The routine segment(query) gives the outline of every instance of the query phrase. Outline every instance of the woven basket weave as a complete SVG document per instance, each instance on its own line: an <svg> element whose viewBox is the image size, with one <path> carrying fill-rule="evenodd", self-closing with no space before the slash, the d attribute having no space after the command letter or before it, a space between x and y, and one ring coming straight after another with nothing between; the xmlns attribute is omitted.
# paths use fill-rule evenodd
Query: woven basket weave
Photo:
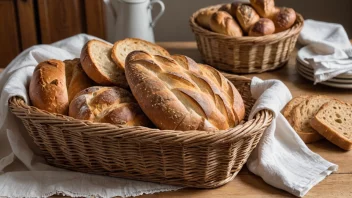
<svg viewBox="0 0 352 198"><path fill-rule="evenodd" d="M41 150L48 163L54 166L71 170L88 173L168 184L190 187L205 188L214 188L225 184L233 179L240 170L261 137L263 132L271 123L273 116L271 111L264 110L255 115L255 118L228 130L214 132L196 131L183 131L161 130L142 127L122 127L109 124L88 122L61 115L52 114L27 105L22 98L14 97L9 100L9 105L13 113L20 118L30 135ZM250 92L250 79L232 75L227 75L241 93L244 98L247 114L255 102L252 98Z"/></svg>
<svg viewBox="0 0 352 198"><path fill-rule="evenodd" d="M294 25L288 30L275 34L258 37L251 37L247 36L241 37L233 37L213 32L198 25L195 21L200 12L209 9L218 9L223 5L217 5L204 8L199 10L192 15L190 19L190 25L195 36L199 50L203 60L208 64L213 66L221 70L236 73L260 73L278 68L286 64L290 55L294 49L299 35L303 27L304 21L303 17L297 13L297 19Z"/></svg>

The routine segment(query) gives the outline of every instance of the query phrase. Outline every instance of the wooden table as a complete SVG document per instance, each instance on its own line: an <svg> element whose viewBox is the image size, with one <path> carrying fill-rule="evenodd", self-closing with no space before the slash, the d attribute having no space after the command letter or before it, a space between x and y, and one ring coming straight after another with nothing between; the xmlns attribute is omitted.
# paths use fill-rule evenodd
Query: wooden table
<svg viewBox="0 0 352 198"><path fill-rule="evenodd" d="M174 197L201 198L206 197L223 198L246 197L294 197L286 192L275 188L267 184L259 177L252 174L244 167L237 177L231 182L219 188L210 190L187 189L171 192L167 192L150 195L139 196L142 198L170 198ZM326 159L339 165L339 170L314 187L305 197L352 197L352 152L346 152L340 149L336 146L327 141L320 141L320 142L308 145L311 150L319 154ZM278 79L284 82L294 96L305 94L324 94L352 103L352 90L347 90L332 88L321 85L314 86L312 82L305 79L299 75L295 69L297 50L292 55L290 60L287 65L280 69L274 71L261 74L244 75L250 77L256 76L262 79ZM178 43L158 43L174 54L183 54L189 56L197 61L201 61L200 55L197 49L195 42L182 42Z"/></svg>

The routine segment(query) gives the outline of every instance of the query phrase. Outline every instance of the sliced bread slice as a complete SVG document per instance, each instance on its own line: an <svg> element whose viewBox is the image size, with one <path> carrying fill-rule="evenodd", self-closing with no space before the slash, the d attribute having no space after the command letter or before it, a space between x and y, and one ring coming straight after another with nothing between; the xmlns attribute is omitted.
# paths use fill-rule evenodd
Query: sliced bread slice
<svg viewBox="0 0 352 198"><path fill-rule="evenodd" d="M112 58L117 65L121 68L125 68L125 60L128 54L134 51L144 51L152 55L155 55L170 56L170 55L167 50L157 45L144 40L139 39L135 38L126 38L126 39L118 41L115 43L112 49Z"/></svg>
<svg viewBox="0 0 352 198"><path fill-rule="evenodd" d="M292 126L292 117L291 117L293 109L302 103L311 96L306 95L302 95L297 97L296 97L291 100L285 107L282 112L283 112L284 117L288 120L288 121Z"/></svg>
<svg viewBox="0 0 352 198"><path fill-rule="evenodd" d="M124 73L124 69L117 66L112 60L111 55L113 45L102 41L96 40L89 40L82 49L81 56L80 58L82 66L86 74L93 80L97 83L101 85L115 85L123 88L127 88L129 87Z"/></svg>
<svg viewBox="0 0 352 198"><path fill-rule="evenodd" d="M352 105L336 100L332 100L321 108L316 115L310 122L311 126L323 136L331 142L345 150L352 150Z"/></svg>
<svg viewBox="0 0 352 198"><path fill-rule="evenodd" d="M292 115L292 123L293 127L295 130L305 143L312 143L322 139L324 138L310 126L310 121L316 114L321 107L326 103L332 100L332 98L326 96L322 96L318 95L319 96L312 96L310 97L302 103L293 109Z"/></svg>

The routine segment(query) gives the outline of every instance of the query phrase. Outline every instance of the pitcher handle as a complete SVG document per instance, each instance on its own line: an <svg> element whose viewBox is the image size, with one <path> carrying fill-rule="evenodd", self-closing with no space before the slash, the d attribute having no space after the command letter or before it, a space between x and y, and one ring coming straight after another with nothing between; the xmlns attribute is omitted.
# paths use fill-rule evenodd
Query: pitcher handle
<svg viewBox="0 0 352 198"><path fill-rule="evenodd" d="M149 5L150 9L154 8L153 7L153 3L154 4L156 3L160 5L160 11L159 13L154 19L151 23L151 26L154 28L157 22L164 13L165 9L165 7L164 3L160 0L151 0L150 4Z"/></svg>

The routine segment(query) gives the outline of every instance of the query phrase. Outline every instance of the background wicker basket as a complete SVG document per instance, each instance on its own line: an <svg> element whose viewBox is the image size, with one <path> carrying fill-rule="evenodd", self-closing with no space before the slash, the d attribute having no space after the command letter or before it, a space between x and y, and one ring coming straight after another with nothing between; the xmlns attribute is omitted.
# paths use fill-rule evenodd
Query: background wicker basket
<svg viewBox="0 0 352 198"><path fill-rule="evenodd" d="M224 71L235 73L259 73L275 69L285 65L289 59L290 54L294 50L299 34L303 28L304 20L302 16L297 13L297 19L295 24L289 29L280 33L259 37L252 37L246 36L237 38L213 32L198 25L195 20L199 13L208 9L218 9L223 5L217 5L204 8L199 10L192 15L190 19L190 25L195 36L199 50L204 61L208 64Z"/></svg>
<svg viewBox="0 0 352 198"><path fill-rule="evenodd" d="M28 105L20 98L14 97L9 100L9 105L13 113L22 120L30 135L41 150L48 163L54 166L81 172L127 178L182 186L202 188L214 188L225 184L233 179L240 170L251 152L257 144L264 130L270 125L273 118L272 112L265 110L258 113L254 119L247 121L236 127L228 130L215 132L195 131L181 131L161 130L142 127L122 127L101 123L92 123L87 121L77 120L66 116L52 114ZM250 79L232 75L228 77L244 97L247 114L255 102L252 98L250 93Z"/></svg>

